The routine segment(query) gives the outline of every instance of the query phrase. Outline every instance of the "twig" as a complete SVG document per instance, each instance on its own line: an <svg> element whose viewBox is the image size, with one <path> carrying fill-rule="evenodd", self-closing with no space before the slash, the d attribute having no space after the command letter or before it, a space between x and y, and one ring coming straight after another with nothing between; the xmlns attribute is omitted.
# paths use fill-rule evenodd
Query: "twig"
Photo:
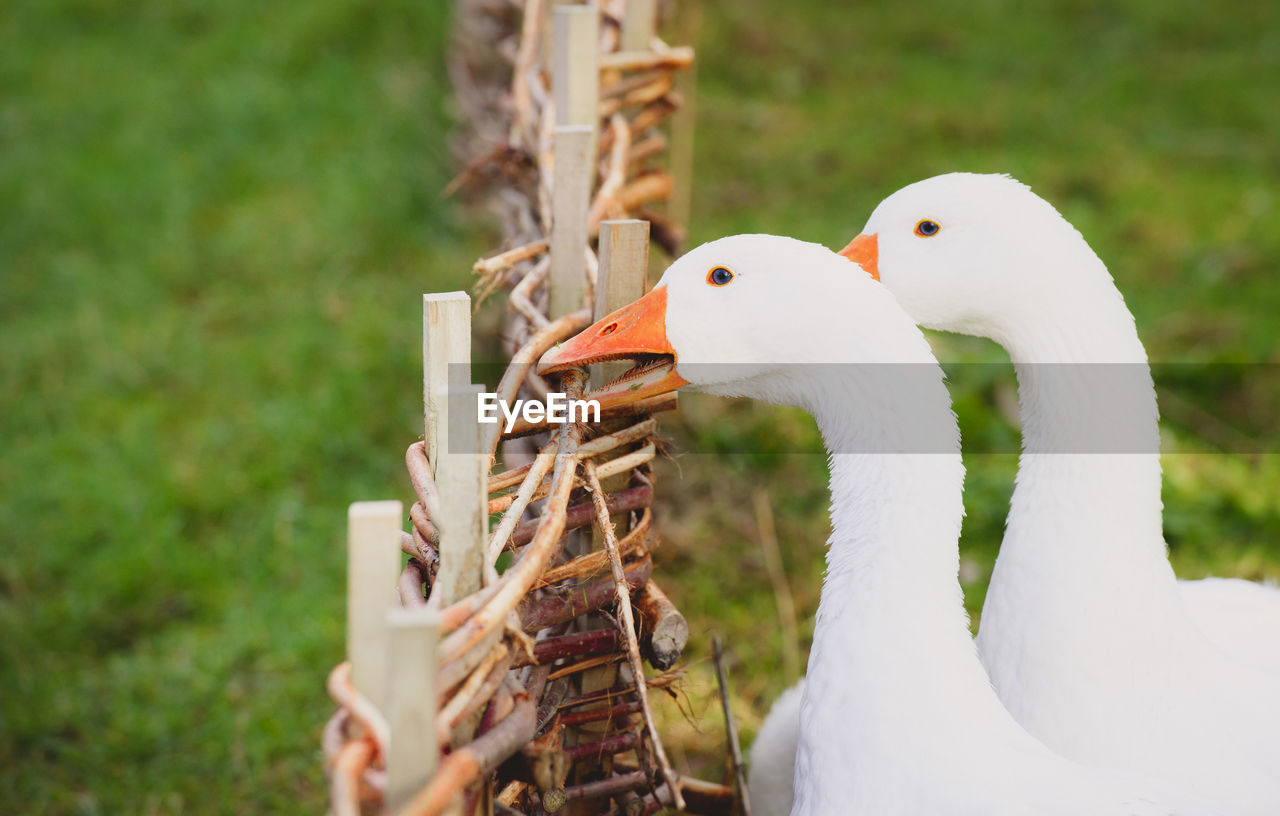
<svg viewBox="0 0 1280 816"><path fill-rule="evenodd" d="M535 306L532 301L532 294L547 277L550 269L550 261L549 256L539 261L530 271L523 276L517 285L513 288L509 299L510 307L515 310L521 315L536 329L540 329L548 325L550 321Z"/></svg>
<svg viewBox="0 0 1280 816"><path fill-rule="evenodd" d="M426 606L426 601L422 589L426 577L420 569L420 564L415 560L411 559L403 569L399 580L398 589L402 605L409 607Z"/></svg>
<svg viewBox="0 0 1280 816"><path fill-rule="evenodd" d="M615 214L619 207L617 198L624 185L631 139L631 132L624 117L615 113L610 118L610 131L613 136L608 167L588 214L588 235L598 233L600 222L605 218Z"/></svg>
<svg viewBox="0 0 1280 816"><path fill-rule="evenodd" d="M498 557L507 546L509 538L516 528L528 505L545 476L555 463L556 456L549 446L539 453L490 538L487 545L485 565L487 570L493 573L493 579L497 578L494 566Z"/></svg>
<svg viewBox="0 0 1280 816"><path fill-rule="evenodd" d="M483 277L493 276L508 269L521 262L537 256L547 251L549 246L549 240L545 238L503 252L495 256L478 260L474 263L473 268L474 273Z"/></svg>
<svg viewBox="0 0 1280 816"><path fill-rule="evenodd" d="M427 457L425 441L420 440L410 445L406 451L405 460L412 484L416 495L425 508L429 518L440 518L441 512L439 496Z"/></svg>
<svg viewBox="0 0 1280 816"><path fill-rule="evenodd" d="M651 461L656 455L656 446L652 441L643 447L625 455L609 461L600 466L600 478L609 478ZM488 499L487 510L489 514L503 512L517 501L519 494L509 494ZM551 492L552 487L548 484L539 484L530 496L532 500L542 499ZM575 485L583 484L575 479Z"/></svg>
<svg viewBox="0 0 1280 816"><path fill-rule="evenodd" d="M364 769L370 765L376 752L375 746L368 740L362 739L346 743L340 750L335 761L330 783L330 799L333 816L360 816L360 779Z"/></svg>
<svg viewBox="0 0 1280 816"><path fill-rule="evenodd" d="M665 73L641 87L634 88L622 95L603 100L600 105L600 112L602 116L614 115L617 111L633 106L647 104L663 97L672 91L674 84L674 78L671 73Z"/></svg>
<svg viewBox="0 0 1280 816"><path fill-rule="evenodd" d="M784 668L788 685L794 683L800 676L799 637L794 598L784 571L771 505L767 491L762 487L753 492L753 501L759 537L766 567L772 586L779 619L782 628Z"/></svg>
<svg viewBox="0 0 1280 816"><path fill-rule="evenodd" d="M553 637L540 640L534 645L532 662L539 664L550 664L562 658L578 657L615 651L621 642L615 629L596 629ZM515 667L528 664L530 660L521 654L512 662Z"/></svg>
<svg viewBox="0 0 1280 816"><path fill-rule="evenodd" d="M538 598L526 598L520 605L520 616L526 631L535 631L559 623L563 623L607 605L614 593L614 582L610 576L573 589L562 596L554 595ZM625 574L628 586L634 589L641 587L650 578L652 565L648 557L627 566Z"/></svg>
<svg viewBox="0 0 1280 816"><path fill-rule="evenodd" d="M714 659L725 721L726 734L730 749L736 786L741 803L742 816L752 816L747 784L735 719L733 717L720 637L716 634L713 638Z"/></svg>
<svg viewBox="0 0 1280 816"><path fill-rule="evenodd" d="M609 564L608 554L597 549L560 566L547 571L540 577L540 584L549 585L571 578L584 578L598 573ZM652 513L646 506L642 517L619 543L618 548L623 557L628 556L645 542L649 534L652 522ZM612 500L616 497L610 496L608 503L610 515L625 511L626 507ZM651 488L642 487L629 489L623 493L651 494Z"/></svg>
<svg viewBox="0 0 1280 816"><path fill-rule="evenodd" d="M629 211L634 210L646 203L670 198L674 186L670 174L660 171L645 174L638 177L629 183L619 191L617 198L619 205L625 210Z"/></svg>
<svg viewBox="0 0 1280 816"><path fill-rule="evenodd" d="M655 724L648 698L647 688L643 681L644 671L637 640L629 587L625 576L617 541L607 505L604 491L597 476L597 468L593 462L583 462L584 472L596 507L598 524L604 538L604 545L609 557L615 584L618 609L618 622L624 637L629 661L646 728L649 734L651 745L663 777L671 789L674 804L677 809L684 809L684 802L679 789L679 783L667 757Z"/></svg>
<svg viewBox="0 0 1280 816"><path fill-rule="evenodd" d="M659 53L642 51L628 52L618 52L600 55L599 67L602 71L617 70L646 70L661 67L684 69L692 64L694 57L693 47L675 47L664 53Z"/></svg>
<svg viewBox="0 0 1280 816"><path fill-rule="evenodd" d="M372 739L379 752L384 751L389 742L389 727L381 711L366 697L355 688L351 681L351 664L347 660L336 666L330 673L327 684L327 689L330 696L338 705L348 710L367 736Z"/></svg>
<svg viewBox="0 0 1280 816"><path fill-rule="evenodd" d="M595 758L599 759L633 749L638 745L640 738L635 731L625 731L604 737L600 740L566 747L564 751L570 762L575 763L585 759Z"/></svg>
<svg viewBox="0 0 1280 816"><path fill-rule="evenodd" d="M565 665L552 671L551 679L558 679L618 662L622 659L616 652L589 658Z"/></svg>
<svg viewBox="0 0 1280 816"><path fill-rule="evenodd" d="M648 775L642 770L626 774L618 775L573 786L565 789L565 799L569 801L593 799L613 796L645 787L649 784Z"/></svg>
<svg viewBox="0 0 1280 816"><path fill-rule="evenodd" d="M640 712L640 703L636 701L625 701L608 707L591 709L586 711L562 714L559 722L564 726L569 726L612 719L616 717L633 715Z"/></svg>
<svg viewBox="0 0 1280 816"><path fill-rule="evenodd" d="M612 514L640 510L647 507L652 502L652 488L648 486L638 486L620 491L610 496L609 501ZM575 530L594 521L594 507L589 501L569 507L566 514L565 532ZM522 522L512 534L509 545L514 548L528 543L536 531L538 519ZM542 575L542 581L547 582L547 572Z"/></svg>
<svg viewBox="0 0 1280 816"><path fill-rule="evenodd" d="M486 681L496 668L501 668L498 674L499 682L510 661L510 650L506 643L500 641L477 667L472 670L465 683L455 692L453 696L439 711L436 718L437 736L442 743L447 741L450 730L460 722L468 711L473 708L472 703L489 700L480 694L482 689L490 685ZM496 682L489 690L490 696L497 690Z"/></svg>

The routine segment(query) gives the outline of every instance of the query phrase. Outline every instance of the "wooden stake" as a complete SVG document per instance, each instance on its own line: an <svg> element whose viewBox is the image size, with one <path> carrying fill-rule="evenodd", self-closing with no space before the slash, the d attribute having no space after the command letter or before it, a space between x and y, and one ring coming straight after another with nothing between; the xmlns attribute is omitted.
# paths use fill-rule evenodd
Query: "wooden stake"
<svg viewBox="0 0 1280 816"><path fill-rule="evenodd" d="M438 668L438 650L440 619L437 611L425 607L394 608L387 611L385 618L389 647L387 706L390 734L387 758L387 784L384 799L384 813L396 813L430 782L438 762L438 747L434 726L437 704L434 684Z"/></svg>
<svg viewBox="0 0 1280 816"><path fill-rule="evenodd" d="M447 605L480 589L483 572L485 544L488 535L487 490L488 453L482 449L480 426L476 420L478 398L485 388L479 384L447 389L451 421L448 430L448 450L441 453L436 470L436 484L440 496L441 514L438 526L440 533L440 565L436 583L441 602Z"/></svg>
<svg viewBox="0 0 1280 816"><path fill-rule="evenodd" d="M610 313L640 298L647 290L647 281L649 238L649 222L637 219L603 221L600 226L599 241L599 266L595 297L593 319L598 320ZM615 362L591 366L589 380L590 386L597 387L623 371L630 364Z"/></svg>
<svg viewBox="0 0 1280 816"><path fill-rule="evenodd" d="M656 10L654 0L627 0L622 28L621 51L643 51L649 49L654 33L656 18Z"/></svg>
<svg viewBox="0 0 1280 816"><path fill-rule="evenodd" d="M558 5L553 8L554 23L553 36L552 83L557 125L591 125L593 132L598 125L599 84L599 10L594 4L586 5Z"/></svg>
<svg viewBox="0 0 1280 816"><path fill-rule="evenodd" d="M669 165L672 176L676 179L675 188L667 206L667 215L688 234L693 184L695 128L697 93L697 65L694 61L687 69L679 72L676 89L682 101L680 108L674 113L670 128L671 132ZM702 12L701 3L681 4L681 28L684 35L681 39L696 43L702 26Z"/></svg>
<svg viewBox="0 0 1280 816"><path fill-rule="evenodd" d="M581 309L584 303L586 287L587 216L592 176L591 146L593 134L590 125L568 125L556 127L554 135L554 157L553 218L550 251L550 317L554 319Z"/></svg>
<svg viewBox="0 0 1280 816"><path fill-rule="evenodd" d="M349 506L348 527L347 654L352 667L352 682L356 689L383 711L386 702L387 634L383 619L387 610L399 604L396 589L401 566L400 543L403 508L400 501L355 502Z"/></svg>
<svg viewBox="0 0 1280 816"><path fill-rule="evenodd" d="M463 291L423 295L424 418L425 422L425 437L428 461L438 476L438 457L442 448L447 448L447 430L450 426L446 390L451 386L458 387L470 384L471 305L470 297Z"/></svg>

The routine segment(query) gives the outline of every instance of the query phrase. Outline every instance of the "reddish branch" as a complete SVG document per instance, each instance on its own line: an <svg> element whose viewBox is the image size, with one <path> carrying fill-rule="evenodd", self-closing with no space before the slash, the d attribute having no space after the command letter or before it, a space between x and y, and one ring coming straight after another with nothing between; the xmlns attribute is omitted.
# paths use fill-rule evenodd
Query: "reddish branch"
<svg viewBox="0 0 1280 816"><path fill-rule="evenodd" d="M614 579L606 577L558 595L527 599L520 606L520 617L526 631L534 631L571 620L581 615L605 607L614 597ZM627 585L633 589L638 589L649 579L652 567L650 559L646 558L627 566L625 574Z"/></svg>
<svg viewBox="0 0 1280 816"><path fill-rule="evenodd" d="M539 640L533 648L533 662L540 664L550 664L560 659L587 656L615 651L620 643L618 633L612 629L598 629ZM514 666L528 665L529 660L521 654L513 663Z"/></svg>

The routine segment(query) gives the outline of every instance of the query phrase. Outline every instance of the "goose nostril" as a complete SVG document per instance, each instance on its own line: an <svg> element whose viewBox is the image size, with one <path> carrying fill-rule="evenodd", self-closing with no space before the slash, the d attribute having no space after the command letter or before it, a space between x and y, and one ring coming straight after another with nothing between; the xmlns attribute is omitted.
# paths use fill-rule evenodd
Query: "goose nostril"
<svg viewBox="0 0 1280 816"><path fill-rule="evenodd" d="M615 332L618 328L618 322L614 322L609 324L602 328L600 332L600 336L606 336L611 334Z"/></svg>

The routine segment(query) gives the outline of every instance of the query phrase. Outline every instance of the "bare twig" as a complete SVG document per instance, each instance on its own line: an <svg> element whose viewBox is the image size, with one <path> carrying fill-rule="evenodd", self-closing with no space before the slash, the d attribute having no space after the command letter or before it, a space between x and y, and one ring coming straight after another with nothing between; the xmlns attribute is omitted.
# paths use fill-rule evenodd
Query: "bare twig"
<svg viewBox="0 0 1280 816"><path fill-rule="evenodd" d="M372 739L379 752L384 751L389 742L389 727L381 711L366 697L355 688L351 680L351 663L343 661L331 671L328 679L327 688L330 697L340 706L351 712L353 718L361 727L364 733Z"/></svg>
<svg viewBox="0 0 1280 816"><path fill-rule="evenodd" d="M556 456L549 446L538 455L506 510L498 526L491 535L487 545L485 565L487 570L493 573L493 577L496 581L494 565L502 551L507 547L509 539L546 474L555 463Z"/></svg>
<svg viewBox="0 0 1280 816"><path fill-rule="evenodd" d="M667 53L660 53L639 51L633 52L619 52L601 55L599 64L602 71L617 70L645 70L661 67L681 69L689 67L693 63L694 51L691 47L678 47L670 49Z"/></svg>
<svg viewBox="0 0 1280 816"><path fill-rule="evenodd" d="M799 637L794 598L782 565L781 555L771 505L767 491L761 487L754 492L753 501L759 537L766 568L771 582L782 633L783 662L787 683L791 684L798 680L800 673Z"/></svg>
<svg viewBox="0 0 1280 816"><path fill-rule="evenodd" d="M738 736L736 722L733 716L720 637L716 634L713 638L713 652L725 723L727 737L737 790L741 803L742 816L752 816L745 773Z"/></svg>
<svg viewBox="0 0 1280 816"><path fill-rule="evenodd" d="M627 654L633 676L636 682L636 690L653 751L664 779L671 788L674 803L677 809L684 809L684 802L679 789L679 783L667 757L655 724L648 699L647 689L642 680L644 676L643 666L635 633L635 625L628 584L626 580L616 537L605 498L604 491L597 476L597 468L593 462L587 461L583 465L586 478L596 506L598 524L604 538L604 545L609 557L615 583L619 622L627 649Z"/></svg>
<svg viewBox="0 0 1280 816"><path fill-rule="evenodd" d="M525 599L520 606L520 616L526 631L534 631L571 620L581 615L601 608L607 605L613 596L615 587L612 577L608 577L565 591L565 594ZM641 587L650 578L652 565L648 557L627 566L625 572L627 584L634 589Z"/></svg>

